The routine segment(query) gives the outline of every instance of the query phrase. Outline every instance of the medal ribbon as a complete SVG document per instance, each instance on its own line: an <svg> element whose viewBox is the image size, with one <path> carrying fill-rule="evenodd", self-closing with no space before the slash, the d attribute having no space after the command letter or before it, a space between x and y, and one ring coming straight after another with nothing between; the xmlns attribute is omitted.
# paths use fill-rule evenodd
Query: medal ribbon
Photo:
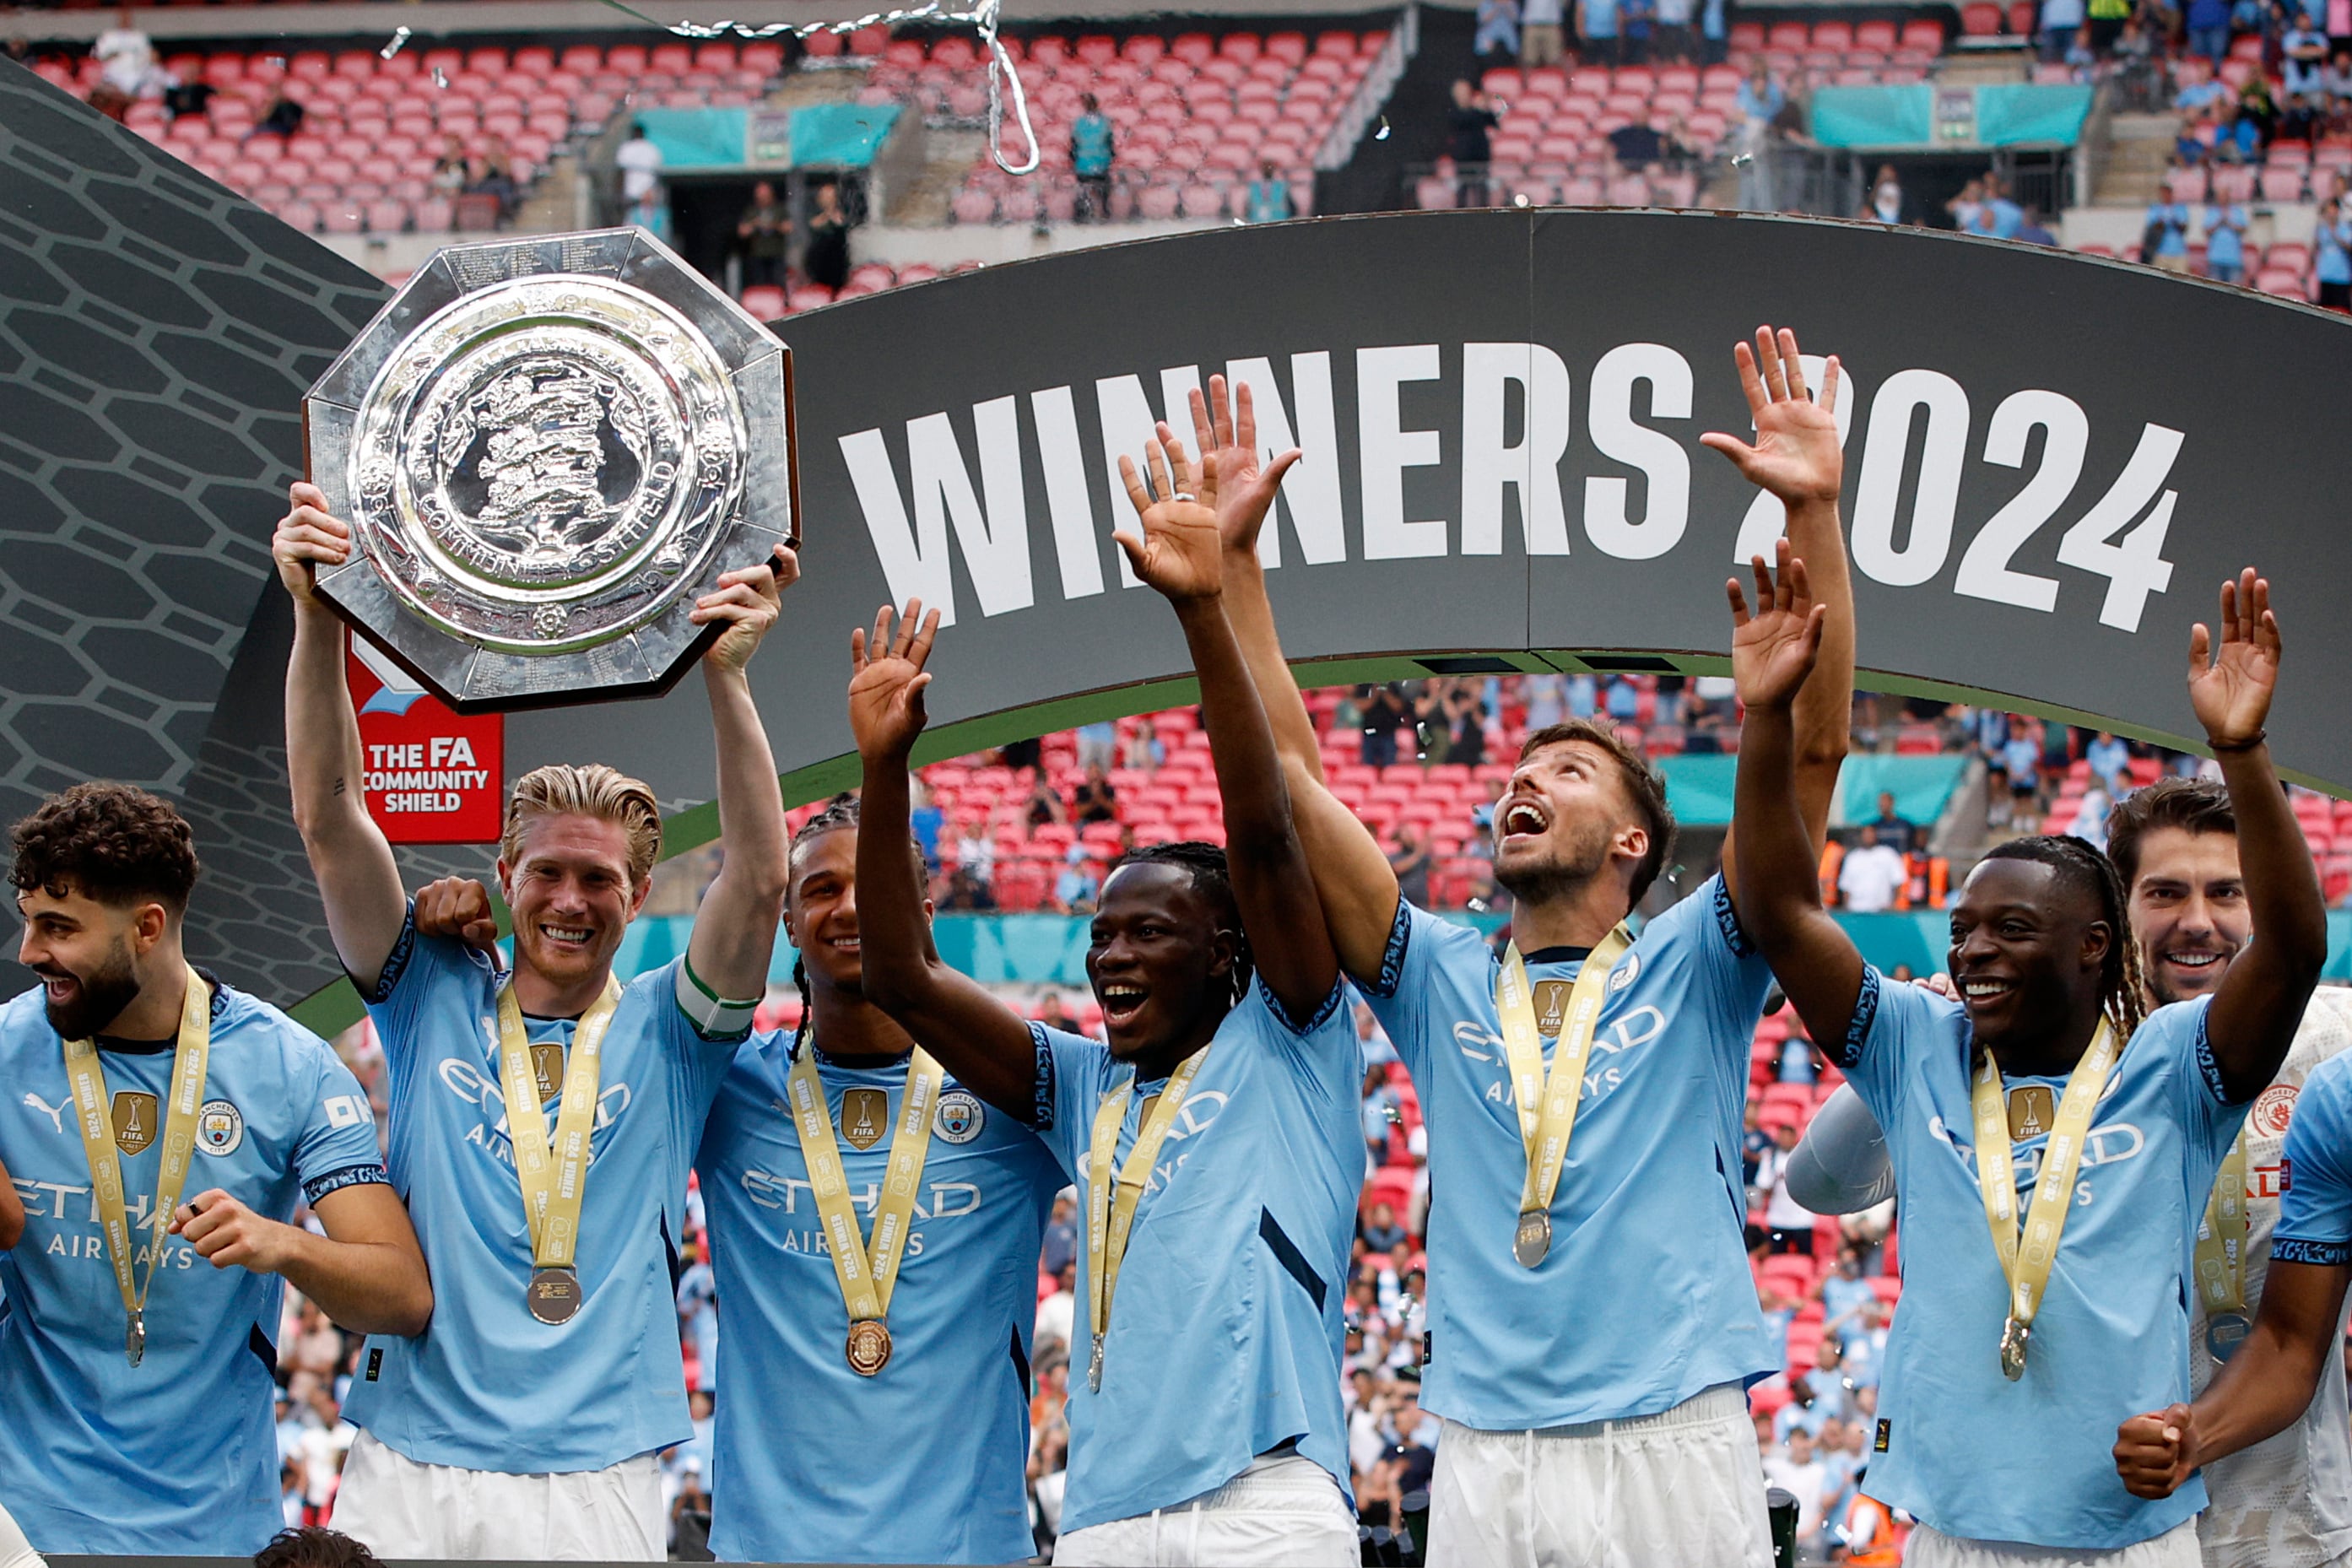
<svg viewBox="0 0 2352 1568"><path fill-rule="evenodd" d="M2243 1128L2224 1158L2209 1200L2194 1249L2194 1269L2209 1317L2224 1312L2242 1314L2245 1309L2244 1281L2249 1218L2246 1193L2247 1156Z"/></svg>
<svg viewBox="0 0 2352 1568"><path fill-rule="evenodd" d="M1507 949L1495 983L1495 998L1512 1077L1522 1140L1528 1162L1520 1205L1521 1214L1548 1211L1557 1189L1580 1104L1585 1067L1595 1035L1609 973L1633 939L1621 923L1585 959L1574 984L1547 1079L1538 1024L1525 964L1514 942Z"/></svg>
<svg viewBox="0 0 2352 1568"><path fill-rule="evenodd" d="M1138 1135L1114 1183L1110 1168L1134 1082L1132 1077L1100 1102L1092 1131L1088 1170L1088 1292L1090 1324L1097 1368L1118 1275L1139 1201L1161 1146L1209 1052L1206 1045L1179 1064L1139 1126Z"/></svg>
<svg viewBox="0 0 2352 1568"><path fill-rule="evenodd" d="M931 1135L931 1124L944 1072L936 1060L919 1047L912 1052L869 1247L861 1235L826 1098L815 1064L814 1044L806 1042L788 1078L788 1089L812 1187L849 1319L854 1322L885 1319L892 1297Z"/></svg>
<svg viewBox="0 0 2352 1568"><path fill-rule="evenodd" d="M2076 1181L2085 1134L2120 1051L2112 1029L2103 1017L2090 1045L2070 1076L2053 1120L2021 1235L2018 1221L2013 1161L2000 1070L1990 1049L1984 1052L1971 1088L1977 1173L1994 1247L2010 1287L2010 1316L2019 1328L2030 1331L2052 1273Z"/></svg>
<svg viewBox="0 0 2352 1568"><path fill-rule="evenodd" d="M617 979L609 975L604 993L577 1023L568 1057L551 1149L522 1014L510 980L499 1000L500 1069L509 1136L521 1187L536 1268L573 1268L590 1144L601 1082L601 1045L624 992Z"/></svg>
<svg viewBox="0 0 2352 1568"><path fill-rule="evenodd" d="M164 1126L157 1188L149 1221L156 1235L143 1282L134 1280L135 1255L103 1071L94 1042L88 1037L63 1042L64 1058L103 1233L130 1329L129 1345L143 1348L143 1306L152 1287L166 1226L178 1205L194 1153L195 1127L205 1093L210 1042L211 992L205 981L189 966ZM138 1363L139 1350L129 1351L133 1366Z"/></svg>

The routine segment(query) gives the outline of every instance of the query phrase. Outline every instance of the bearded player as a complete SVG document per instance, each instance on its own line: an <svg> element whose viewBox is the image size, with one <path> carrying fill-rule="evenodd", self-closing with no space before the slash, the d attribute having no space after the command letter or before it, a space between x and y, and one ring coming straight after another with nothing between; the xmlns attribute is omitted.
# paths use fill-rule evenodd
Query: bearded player
<svg viewBox="0 0 2352 1568"><path fill-rule="evenodd" d="M297 616L285 721L294 806L339 956L366 1001L385 1049L392 1081L391 1175L408 1201L442 1305L425 1334L371 1338L344 1408L362 1431L343 1471L336 1524L387 1558L659 1560L666 1552L656 1451L690 1436L671 1283L689 1164L709 1108L761 994L784 890L785 826L775 769L744 672L796 567L792 557L722 575L691 618L724 627L701 661L715 727L724 865L704 897L686 957L621 985L613 956L648 892L662 826L648 789L604 766L542 766L517 781L508 803L496 873L515 929L515 967L506 974L478 946L420 931L388 842L362 805L360 734L345 679L342 626L315 590L314 570L346 560L352 534L313 486L297 484L272 548Z"/></svg>
<svg viewBox="0 0 2352 1568"><path fill-rule="evenodd" d="M908 757L925 720L921 696L935 621L917 627L915 605L893 642L885 608L869 645L860 633L850 710L866 770L859 870L865 991L996 1111L1035 1129L1076 1179L1084 1214L1068 1407L1070 1458L1055 1563L1087 1564L1349 1564L1360 1560L1339 1398L1342 1289L1364 1156L1357 1125L1360 1056L1268 731L1220 597L1213 468L1193 479L1180 447L1150 447L1152 491L1123 458L1143 537L1119 536L1139 577L1172 601L1191 649L1225 812L1228 850L1191 843L1134 851L1112 869L1093 918L1087 971L1104 1011L1108 1047L1026 1022L937 958L921 916L921 884L907 854Z"/></svg>
<svg viewBox="0 0 2352 1568"><path fill-rule="evenodd" d="M1495 818L1494 875L1515 895L1513 952L1499 966L1480 934L1411 906L1371 832L1322 785L1318 742L1277 643L1255 543L1290 453L1262 470L1246 389L1230 419L1220 379L1193 411L1199 438L1220 448L1226 595L1283 753L1288 791L1336 947L1413 1075L1429 1133L1429 1333L1422 1404L1443 1418L1431 1499L1430 1562L1449 1564L1668 1562L1759 1567L1772 1561L1757 1447L1742 1387L1777 1370L1745 1254L1738 1140L1750 1041L1770 977L1733 912L1733 863L1633 934L1622 928L1670 859L1674 826L1657 773L1607 726L1579 720L1529 735ZM1818 844L1846 747L1853 641L1837 505L1843 469L1835 426L1836 361L1812 400L1793 333L1761 331L1735 357L1759 433L1754 444L1714 433L1703 438L1784 505L1790 538L1825 564L1824 675L1800 703L1794 800ZM1603 958L1577 997L1588 958Z"/></svg>
<svg viewBox="0 0 2352 1568"><path fill-rule="evenodd" d="M1737 790L1742 915L1814 1038L1826 1045L1885 1131L1898 1193L1906 1270L1874 1431L1869 1493L1918 1519L1906 1560L1927 1567L1996 1563L2184 1568L2200 1560L2192 1516L2206 1500L2194 1482L2162 1501L2132 1497L2116 1479L2105 1431L2084 1411L2155 1408L2177 1401L2187 1384L2190 1249L2219 1168L2252 1102L2286 1058L2326 952L2326 919L2312 864L2263 743L2281 645L2265 584L2250 572L2222 588L2220 647L2201 624L2192 634L2189 693L2234 801L2252 941L2210 994L2146 1014L2122 884L2105 857L2077 838L2030 837L1997 847L1969 876L1951 910L1953 1001L1916 985L1885 984L1821 905L1814 858L1788 804L1792 700L1810 669L1820 623L1797 562L1772 577L1759 560L1755 616L1734 582L1735 673L1747 710Z"/></svg>
<svg viewBox="0 0 2352 1568"><path fill-rule="evenodd" d="M2128 916L2149 1007L2211 994L2252 933L2230 793L2218 781L2168 778L2116 802L2108 819L2109 853L2128 896ZM2327 1378L2288 1427L2238 1452L2200 1457L2210 1504L2197 1521L2206 1568L2310 1568L2344 1563L2352 1552L2352 1427L2342 1378ZM2217 1195L2234 1173L2244 1199L2235 1236L2218 1199L2209 1200L2195 1254L2189 1331L2191 1389L2201 1393L2241 1342L2263 1298L2282 1200L2282 1150L2308 1075L2352 1044L2352 991L2324 985L2315 992L2275 1080L2259 1095L2240 1135L2242 1170L2225 1163ZM1895 1195L1876 1122L1846 1086L1823 1106L1790 1163L1790 1190L1806 1207L1823 1214L1853 1212Z"/></svg>
<svg viewBox="0 0 2352 1568"><path fill-rule="evenodd" d="M12 878L24 931L18 958L43 984L0 1006L0 1499L35 1546L47 1553L245 1557L281 1528L272 1411L283 1278L347 1329L416 1334L433 1311L433 1291L408 1219L387 1180L366 1095L328 1045L278 1010L188 964L184 916L199 871L189 826L167 802L128 784L82 784L54 796L14 827ZM324 1233L293 1223L306 1202Z"/></svg>

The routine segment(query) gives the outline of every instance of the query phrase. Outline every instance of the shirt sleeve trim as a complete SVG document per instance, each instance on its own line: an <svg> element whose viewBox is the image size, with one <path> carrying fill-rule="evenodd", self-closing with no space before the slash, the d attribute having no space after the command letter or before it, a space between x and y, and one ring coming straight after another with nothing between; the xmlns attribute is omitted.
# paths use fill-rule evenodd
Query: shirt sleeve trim
<svg viewBox="0 0 2352 1568"><path fill-rule="evenodd" d="M742 1040L753 1027L759 999L739 1000L721 997L692 972L690 957L680 957L674 995L680 1013L700 1038L716 1043Z"/></svg>
<svg viewBox="0 0 2352 1568"><path fill-rule="evenodd" d="M324 1196L349 1187L372 1184L389 1184L388 1173L381 1162L357 1164L307 1180L303 1184L305 1201L314 1206Z"/></svg>
<svg viewBox="0 0 2352 1568"><path fill-rule="evenodd" d="M1385 999L1394 996L1400 984L1412 933L1412 904L1400 893L1391 930L1385 946L1377 977L1367 988L1371 994Z"/></svg>
<svg viewBox="0 0 2352 1568"><path fill-rule="evenodd" d="M1756 951L1752 940L1745 933L1738 918L1734 899L1727 884L1718 873L1713 879L1712 901L1716 921L1726 944L1736 957L1747 958Z"/></svg>
<svg viewBox="0 0 2352 1568"><path fill-rule="evenodd" d="M2198 1068L2206 1088L2215 1102L2225 1107L2234 1108L2246 1102L2233 1099L2226 1089L2218 1062L2214 1056L2209 1034L2210 1005L2198 1010L2195 1041L2195 1056Z"/></svg>
<svg viewBox="0 0 2352 1568"><path fill-rule="evenodd" d="M1028 1026L1033 1038L1034 1052L1033 1099L1029 1122L1034 1131L1042 1133L1051 1131L1055 1124L1055 1068L1053 1049L1045 1026L1032 1020Z"/></svg>
<svg viewBox="0 0 2352 1568"><path fill-rule="evenodd" d="M2352 1241L2326 1242L2296 1238L2273 1237L2270 1261L2306 1264L2326 1267L2339 1267L2352 1262Z"/></svg>
<svg viewBox="0 0 2352 1568"><path fill-rule="evenodd" d="M363 1002L369 1005L380 1005L389 1001L398 982L414 955L417 936L415 900L406 900L402 929L380 972L374 987L360 986L355 977L352 984L360 989Z"/></svg>
<svg viewBox="0 0 2352 1568"><path fill-rule="evenodd" d="M1843 1038L1833 1055L1842 1070L1851 1071L1859 1064L1866 1040L1874 1026L1881 999L1881 979L1875 968L1865 963L1853 1012Z"/></svg>
<svg viewBox="0 0 2352 1568"><path fill-rule="evenodd" d="M1303 1023L1295 1020L1261 974L1256 978L1256 987L1268 1010L1278 1024L1295 1036L1303 1037L1312 1033L1329 1020L1343 1000L1345 985L1344 980L1336 981L1313 1015Z"/></svg>

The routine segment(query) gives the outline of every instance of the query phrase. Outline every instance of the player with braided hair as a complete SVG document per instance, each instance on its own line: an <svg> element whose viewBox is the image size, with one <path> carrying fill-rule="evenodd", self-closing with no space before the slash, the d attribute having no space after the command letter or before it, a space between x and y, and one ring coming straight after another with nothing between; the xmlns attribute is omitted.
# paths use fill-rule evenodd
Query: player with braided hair
<svg viewBox="0 0 2352 1568"><path fill-rule="evenodd" d="M1820 905L1814 859L1789 796L1792 699L1811 672L1821 624L1799 561L1774 575L1757 561L1755 616L1734 582L1734 673L1747 708L1736 795L1740 914L1814 1037L1827 1047L1883 1129L1898 1193L1906 1266L1905 1300L1887 1350L1867 1492L1920 1520L1906 1558L1916 1566L2095 1563L2105 1568L2190 1568L2201 1560L2193 1517L2207 1500L2194 1479L2166 1497L2128 1490L2117 1477L2105 1423L2085 1414L2177 1406L2189 1384L2189 1261L2212 1183L2252 1102L2285 1059L2326 954L2326 920L2314 868L2263 742L2282 646L2266 584L2251 571L2222 587L2220 648L2201 624L2191 636L2189 697L2231 792L2252 927L2260 931L2209 994L2158 1008L2143 1019L2126 889L2101 855L2074 838L2033 838L1993 851L1969 873L1951 910L1952 1000L1918 986L1885 984Z"/></svg>
<svg viewBox="0 0 2352 1568"><path fill-rule="evenodd" d="M908 758L925 721L922 695L936 626L911 605L895 639L888 607L856 642L849 707L864 764L866 828L859 854L867 994L992 1106L1035 1129L1076 1178L1085 1214L1067 1417L1072 1436L1056 1563L1329 1565L1359 1562L1340 1390L1342 1288L1364 1158L1357 1125L1360 1060L1335 955L1291 815L1272 732L1223 603L1213 467L1193 478L1181 447L1164 436L1149 448L1153 487L1124 464L1142 531L1118 536L1139 576L1172 602L1197 669L1231 849L1176 844L1128 855L1103 885L1087 963L1108 1036L1106 1045L1027 1023L938 959L921 915L921 886L890 842L908 830Z"/></svg>

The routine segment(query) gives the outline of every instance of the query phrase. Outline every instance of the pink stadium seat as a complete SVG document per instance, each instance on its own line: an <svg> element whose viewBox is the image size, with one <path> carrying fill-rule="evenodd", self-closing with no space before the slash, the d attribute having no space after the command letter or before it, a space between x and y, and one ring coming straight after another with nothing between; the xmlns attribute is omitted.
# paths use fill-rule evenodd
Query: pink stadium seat
<svg viewBox="0 0 2352 1568"><path fill-rule="evenodd" d="M2278 204L2290 204L2301 200L2305 180L2305 172L2300 166L2273 166L2264 167L2260 175L2260 188L2263 201Z"/></svg>
<svg viewBox="0 0 2352 1568"><path fill-rule="evenodd" d="M834 295L831 289L822 285L807 284L792 289L786 301L790 310L794 312L820 307L833 302Z"/></svg>
<svg viewBox="0 0 2352 1568"><path fill-rule="evenodd" d="M1456 184L1451 179L1437 175L1421 177L1415 184L1415 205L1423 210L1452 210L1457 204Z"/></svg>
<svg viewBox="0 0 2352 1568"><path fill-rule="evenodd" d="M1832 19L1816 23L1811 30L1811 40L1812 47L1843 51L1855 46L1856 41L1854 25L1843 20Z"/></svg>
<svg viewBox="0 0 2352 1568"><path fill-rule="evenodd" d="M1940 54L1944 47L1944 30L1942 25L1935 19L1921 17L1905 23L1901 31L1898 47L1904 49L1922 50L1930 54Z"/></svg>
<svg viewBox="0 0 2352 1568"><path fill-rule="evenodd" d="M2190 203L2204 200L2207 184L2207 171L2200 166L2175 169L2168 172L2166 183L2167 191L2174 202Z"/></svg>
<svg viewBox="0 0 2352 1568"><path fill-rule="evenodd" d="M1180 205L1179 192L1176 187L1168 185L1152 185L1145 189L1138 198L1138 212L1145 218L1162 221L1177 217Z"/></svg>

